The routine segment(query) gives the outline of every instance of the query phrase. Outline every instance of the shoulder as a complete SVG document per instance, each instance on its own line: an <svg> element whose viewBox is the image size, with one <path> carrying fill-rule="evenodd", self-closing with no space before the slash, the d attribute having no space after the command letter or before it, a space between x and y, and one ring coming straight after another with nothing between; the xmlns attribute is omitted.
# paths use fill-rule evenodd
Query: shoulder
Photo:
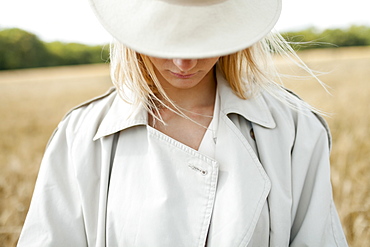
<svg viewBox="0 0 370 247"><path fill-rule="evenodd" d="M67 113L59 124L55 132L61 129L65 130L69 136L81 135L85 135L87 137L93 136L96 132L102 120L109 110L117 94L116 90L113 86L105 93L99 96L85 102L73 108Z"/></svg>
<svg viewBox="0 0 370 247"><path fill-rule="evenodd" d="M290 128L293 132L293 136L304 133L308 138L311 134L312 137L320 135L320 136L324 135L328 138L329 147L331 147L331 136L328 124L323 117L319 114L313 111L311 106L303 100L296 94L288 89L283 90L275 94L265 91L261 92L262 97L268 106L271 113L276 123L278 129L284 126Z"/></svg>
<svg viewBox="0 0 370 247"><path fill-rule="evenodd" d="M116 91L115 87L111 87L108 91L103 94L93 98L80 104L73 108L65 115L63 119L67 118L71 115L77 115L88 112L92 113L93 112L97 113L107 108L107 106L111 105L116 96Z"/></svg>

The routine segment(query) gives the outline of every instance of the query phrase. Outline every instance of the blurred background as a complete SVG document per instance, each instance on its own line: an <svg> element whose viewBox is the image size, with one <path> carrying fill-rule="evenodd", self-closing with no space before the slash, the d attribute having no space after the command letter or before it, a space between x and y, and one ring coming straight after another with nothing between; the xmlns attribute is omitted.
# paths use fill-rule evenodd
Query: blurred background
<svg viewBox="0 0 370 247"><path fill-rule="evenodd" d="M37 0L32 1L22 0L0 0L0 246L15 246L28 209L41 159L48 139L59 122L70 108L102 93L112 86L109 77L109 43L112 39L100 25L91 11L87 0L69 0L59 1ZM328 94L315 79L309 77L286 60L276 57L276 61L279 71L285 75L296 75L304 77L284 76L284 85L296 92L312 105L328 113L326 117L333 135L333 146L331 160L332 181L335 201L350 246L368 246L370 239L370 167L370 112L370 16L368 12L370 8L370 2L366 0L353 0L349 2L341 0L313 0L309 1L295 0L283 0L283 11L276 28L292 45L306 64L315 71L320 71L318 78L328 85Z"/></svg>

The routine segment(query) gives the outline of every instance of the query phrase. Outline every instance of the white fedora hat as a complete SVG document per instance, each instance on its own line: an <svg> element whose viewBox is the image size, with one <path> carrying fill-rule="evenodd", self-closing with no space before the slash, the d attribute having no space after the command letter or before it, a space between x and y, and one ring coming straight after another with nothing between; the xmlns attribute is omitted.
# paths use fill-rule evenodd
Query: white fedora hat
<svg viewBox="0 0 370 247"><path fill-rule="evenodd" d="M140 53L155 57L168 58L203 58L221 56L233 53L246 48L260 40L270 32L275 25L280 15L282 5L281 0L89 0L94 11L104 28L116 39L128 47Z"/></svg>

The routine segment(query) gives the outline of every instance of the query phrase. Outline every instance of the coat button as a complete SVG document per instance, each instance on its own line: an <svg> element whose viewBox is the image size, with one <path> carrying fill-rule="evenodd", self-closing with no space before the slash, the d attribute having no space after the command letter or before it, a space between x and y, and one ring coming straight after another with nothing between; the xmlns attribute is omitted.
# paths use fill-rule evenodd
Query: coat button
<svg viewBox="0 0 370 247"><path fill-rule="evenodd" d="M201 169L193 165L189 164L188 166L190 166L188 167L195 171L199 172L201 175L205 176L209 173L207 172L209 171Z"/></svg>

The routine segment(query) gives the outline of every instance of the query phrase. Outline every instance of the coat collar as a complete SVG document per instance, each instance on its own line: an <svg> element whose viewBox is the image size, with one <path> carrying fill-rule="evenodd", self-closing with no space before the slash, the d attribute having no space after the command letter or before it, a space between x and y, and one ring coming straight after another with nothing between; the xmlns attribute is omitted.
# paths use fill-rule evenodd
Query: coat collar
<svg viewBox="0 0 370 247"><path fill-rule="evenodd" d="M226 115L234 113L240 115L251 122L262 126L266 128L275 128L276 125L270 110L265 100L260 92L256 92L255 94L250 96L247 100L244 100L235 95L231 88L229 84L223 76L221 71L217 70L217 75L218 91L220 96L221 104L221 112Z"/></svg>
<svg viewBox="0 0 370 247"><path fill-rule="evenodd" d="M93 139L94 141L102 137L107 136L128 128L140 125L146 125L148 122L148 115L146 110L144 106L140 105L136 107L128 102L124 101L119 95L120 94L116 93L115 98L112 104L107 113L103 118L98 130Z"/></svg>
<svg viewBox="0 0 370 247"><path fill-rule="evenodd" d="M274 128L276 125L269 108L261 93L257 93L245 101L234 94L229 84L224 77L219 69L217 69L217 75L218 91L221 102L221 113L226 115L234 113L240 115L251 122L262 126L266 128ZM103 119L93 140L96 140L102 137L107 136L128 128L140 125L147 125L148 121L148 115L146 110L143 105L136 107L121 99L117 93L114 100L114 101L107 113Z"/></svg>

